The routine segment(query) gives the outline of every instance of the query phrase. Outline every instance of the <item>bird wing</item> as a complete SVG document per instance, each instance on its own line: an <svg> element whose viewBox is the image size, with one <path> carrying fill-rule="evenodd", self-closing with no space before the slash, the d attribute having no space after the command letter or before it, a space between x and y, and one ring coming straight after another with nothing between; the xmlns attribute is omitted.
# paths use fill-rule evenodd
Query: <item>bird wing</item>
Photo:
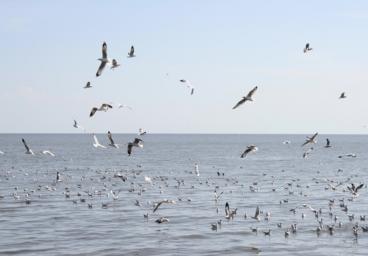
<svg viewBox="0 0 368 256"><path fill-rule="evenodd" d="M25 140L24 139L23 137L22 140L22 141L27 151L30 151L30 149L27 144Z"/></svg>
<svg viewBox="0 0 368 256"><path fill-rule="evenodd" d="M132 143L128 143L127 150L128 155L131 155L133 144Z"/></svg>
<svg viewBox="0 0 368 256"><path fill-rule="evenodd" d="M191 93L192 96L194 93L194 88L192 88Z"/></svg>
<svg viewBox="0 0 368 256"><path fill-rule="evenodd" d="M365 184L361 184L354 189L357 191L363 187L364 185Z"/></svg>
<svg viewBox="0 0 368 256"><path fill-rule="evenodd" d="M309 139L313 140L317 137L318 133L316 133Z"/></svg>
<svg viewBox="0 0 368 256"><path fill-rule="evenodd" d="M105 103L104 102L101 106L101 108L107 108L105 107L109 108L113 108L113 106L109 104Z"/></svg>
<svg viewBox="0 0 368 256"><path fill-rule="evenodd" d="M260 213L259 207L258 205L256 209L255 216L253 217L257 218L258 218L258 217Z"/></svg>
<svg viewBox="0 0 368 256"><path fill-rule="evenodd" d="M111 132L109 130L108 133L108 138L110 141L111 145L115 145L114 141L113 141Z"/></svg>
<svg viewBox="0 0 368 256"><path fill-rule="evenodd" d="M94 134L93 136L95 144L97 145L101 145L100 144L98 140L96 135Z"/></svg>
<svg viewBox="0 0 368 256"><path fill-rule="evenodd" d="M248 98L251 98L252 96L258 88L258 86L255 86L247 95Z"/></svg>
<svg viewBox="0 0 368 256"><path fill-rule="evenodd" d="M90 117L91 117L96 113L97 109L96 107L93 107L90 113Z"/></svg>
<svg viewBox="0 0 368 256"><path fill-rule="evenodd" d="M96 73L96 77L100 76L102 73L102 72L104 69L106 65L106 62L102 61L101 62L101 63Z"/></svg>
<svg viewBox="0 0 368 256"><path fill-rule="evenodd" d="M247 157L246 156L252 149L249 147L242 153L241 158Z"/></svg>
<svg viewBox="0 0 368 256"><path fill-rule="evenodd" d="M238 102L232 109L235 109L245 102L247 100L244 98Z"/></svg>
<svg viewBox="0 0 368 256"><path fill-rule="evenodd" d="M138 138L135 138L134 143L134 144L138 144L144 141Z"/></svg>
<svg viewBox="0 0 368 256"><path fill-rule="evenodd" d="M106 59L107 57L107 45L105 41L102 46L102 58Z"/></svg>
<svg viewBox="0 0 368 256"><path fill-rule="evenodd" d="M154 213L161 205L164 201L160 201L155 207L153 210Z"/></svg>
<svg viewBox="0 0 368 256"><path fill-rule="evenodd" d="M134 46L131 46L131 49L129 55L134 55Z"/></svg>

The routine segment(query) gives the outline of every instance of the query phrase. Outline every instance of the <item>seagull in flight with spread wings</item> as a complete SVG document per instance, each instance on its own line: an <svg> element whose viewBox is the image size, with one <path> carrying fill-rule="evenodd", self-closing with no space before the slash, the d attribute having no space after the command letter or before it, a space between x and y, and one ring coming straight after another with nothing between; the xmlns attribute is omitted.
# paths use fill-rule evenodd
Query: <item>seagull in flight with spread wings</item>
<svg viewBox="0 0 368 256"><path fill-rule="evenodd" d="M256 86L247 94L248 95L244 97L231 109L235 109L247 101L253 101L253 98L252 97L254 93L255 93L258 88L258 86Z"/></svg>
<svg viewBox="0 0 368 256"><path fill-rule="evenodd" d="M100 147L101 148L107 148L105 146L100 144L98 140L96 135L94 133L93 135L94 141L93 146L96 148Z"/></svg>
<svg viewBox="0 0 368 256"><path fill-rule="evenodd" d="M259 149L254 145L250 145L250 147L249 145L243 153L242 152L241 158L242 158L246 157L249 153L257 151Z"/></svg>
<svg viewBox="0 0 368 256"><path fill-rule="evenodd" d="M111 104L103 103L99 108L95 107L93 107L90 113L90 117L91 117L98 111L105 111L105 112L109 109L114 107Z"/></svg>
<svg viewBox="0 0 368 256"><path fill-rule="evenodd" d="M194 93L194 88L190 81L185 79L180 79L182 80L178 80L182 83L185 84L186 87L190 89L190 94L193 95Z"/></svg>
<svg viewBox="0 0 368 256"><path fill-rule="evenodd" d="M306 141L301 145L304 146L308 144L313 144L317 143L316 136L317 138L318 133L315 133L312 137L308 137L307 136Z"/></svg>
<svg viewBox="0 0 368 256"><path fill-rule="evenodd" d="M24 145L26 149L26 152L24 153L34 155L33 151L29 148L24 138L22 138L22 142Z"/></svg>
<svg viewBox="0 0 368 256"><path fill-rule="evenodd" d="M100 76L102 73L105 67L109 62L110 64L110 61L107 56L107 46L106 42L103 42L102 49L102 58L97 59L102 62L101 63L96 73L96 77Z"/></svg>
<svg viewBox="0 0 368 256"><path fill-rule="evenodd" d="M110 140L109 146L117 148L119 148L119 147L116 143L115 145L113 138L112 140L112 135L110 131L108 131L108 136L109 142Z"/></svg>

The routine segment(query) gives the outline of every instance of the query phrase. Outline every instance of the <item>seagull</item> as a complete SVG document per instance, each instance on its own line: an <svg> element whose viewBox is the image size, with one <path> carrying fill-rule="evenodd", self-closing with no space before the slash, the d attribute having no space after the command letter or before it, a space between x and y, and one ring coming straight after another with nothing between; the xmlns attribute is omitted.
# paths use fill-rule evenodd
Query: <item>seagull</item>
<svg viewBox="0 0 368 256"><path fill-rule="evenodd" d="M131 46L130 52L128 54L128 58L136 57L134 54L134 46Z"/></svg>
<svg viewBox="0 0 368 256"><path fill-rule="evenodd" d="M357 186L354 186L356 185L352 183L350 187L348 185L347 187L350 192L355 196L358 196L359 195L358 192L364 185L365 184L361 184Z"/></svg>
<svg viewBox="0 0 368 256"><path fill-rule="evenodd" d="M156 204L154 210L153 208L153 212L157 211L157 209L164 203L171 204L175 204L177 203L173 200L169 200L165 199L166 200L163 200L159 202Z"/></svg>
<svg viewBox="0 0 368 256"><path fill-rule="evenodd" d="M199 167L197 163L196 162L194 167L195 171L195 172L197 176L200 176L199 169Z"/></svg>
<svg viewBox="0 0 368 256"><path fill-rule="evenodd" d="M254 216L252 216L252 218L258 220L259 222L260 218L259 214L260 214L259 206L257 206L256 211Z"/></svg>
<svg viewBox="0 0 368 256"><path fill-rule="evenodd" d="M241 158L243 158L247 156L248 153L249 155L249 153L257 151L259 149L254 145L250 145L250 147L249 145L243 153L242 152Z"/></svg>
<svg viewBox="0 0 368 256"><path fill-rule="evenodd" d="M87 84L82 88L89 89L87 88L92 88L91 84L88 80Z"/></svg>
<svg viewBox="0 0 368 256"><path fill-rule="evenodd" d="M100 144L95 134L93 134L94 141L93 146L96 148L101 147L102 148L106 148L106 147Z"/></svg>
<svg viewBox="0 0 368 256"><path fill-rule="evenodd" d="M342 92L339 98L340 99L345 99L346 97L345 92Z"/></svg>
<svg viewBox="0 0 368 256"><path fill-rule="evenodd" d="M101 108L93 107L90 113L90 117L91 117L98 111L104 111L106 112L109 108L113 108L113 106L109 104L105 103L104 103L99 107Z"/></svg>
<svg viewBox="0 0 368 256"><path fill-rule="evenodd" d="M306 141L301 145L304 146L310 143L314 144L318 141L316 141L316 136L317 138L318 133L316 133L311 137L307 137Z"/></svg>
<svg viewBox="0 0 368 256"><path fill-rule="evenodd" d="M113 69L119 67L120 65L115 58L114 60L113 58L112 63L111 69Z"/></svg>
<svg viewBox="0 0 368 256"><path fill-rule="evenodd" d="M191 89L190 90L190 94L193 95L194 93L194 88L189 80L183 79L182 79L178 81L180 81L180 82L185 84L187 88Z"/></svg>
<svg viewBox="0 0 368 256"><path fill-rule="evenodd" d="M232 109L235 109L247 101L253 101L253 98L252 97L255 92L258 88L258 86L254 87L251 91L248 92L247 96L243 97Z"/></svg>
<svg viewBox="0 0 368 256"><path fill-rule="evenodd" d="M42 150L42 154L47 155L51 155L49 156L55 157L55 154L48 150L44 150L43 152Z"/></svg>
<svg viewBox="0 0 368 256"><path fill-rule="evenodd" d="M129 142L128 144L127 151L129 156L131 155L132 149L133 146L137 147L141 147L142 149L143 145L142 142L144 141L138 138L134 138L136 139L133 142Z"/></svg>
<svg viewBox="0 0 368 256"><path fill-rule="evenodd" d="M331 147L330 142L330 141L327 137L326 139L326 143L325 148L330 148Z"/></svg>
<svg viewBox="0 0 368 256"><path fill-rule="evenodd" d="M112 147L118 148L120 147L116 144L114 142L112 138L112 135L110 131L108 131L108 138L110 142L110 144L107 144Z"/></svg>
<svg viewBox="0 0 368 256"><path fill-rule="evenodd" d="M282 142L284 145L290 144L291 142L292 141L286 140Z"/></svg>
<svg viewBox="0 0 368 256"><path fill-rule="evenodd" d="M138 135L142 136L147 134L148 133L141 128L139 128L139 130Z"/></svg>
<svg viewBox="0 0 368 256"><path fill-rule="evenodd" d="M107 45L105 41L102 46L102 58L97 59L101 61L101 63L97 71L96 76L97 77L101 75L107 63L111 62L110 61L107 57Z"/></svg>
<svg viewBox="0 0 368 256"><path fill-rule="evenodd" d="M304 53L308 53L307 52L312 50L312 48L310 48L310 44L308 43L307 43L303 51Z"/></svg>
<svg viewBox="0 0 368 256"><path fill-rule="evenodd" d="M311 148L304 152L303 154L303 158L306 159L308 156L314 149L312 146Z"/></svg>
<svg viewBox="0 0 368 256"><path fill-rule="evenodd" d="M22 141L26 149L26 154L29 154L34 155L33 151L29 148L25 140L24 139L23 137L22 140Z"/></svg>

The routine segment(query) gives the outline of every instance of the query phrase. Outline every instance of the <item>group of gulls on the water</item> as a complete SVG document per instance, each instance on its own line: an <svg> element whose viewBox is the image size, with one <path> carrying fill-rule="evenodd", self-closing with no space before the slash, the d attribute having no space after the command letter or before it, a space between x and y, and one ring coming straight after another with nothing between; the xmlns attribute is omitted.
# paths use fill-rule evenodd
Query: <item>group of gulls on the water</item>
<svg viewBox="0 0 368 256"><path fill-rule="evenodd" d="M332 235L344 225L339 216L333 210L337 203L341 211L346 213L350 222L356 220L354 214L348 214L348 203L354 202L358 197L360 190L366 187L363 183L356 184L351 181L352 177L347 179L342 181L327 179L312 178L315 184L326 184L324 189L345 194L349 193L349 198L330 199L327 203L328 208L327 213L323 208L316 209L308 204L301 204L289 209L290 214L295 215L300 211L302 212L301 219L307 218L306 212L311 212L316 224L315 232L319 235L324 231ZM119 200L119 193L123 190L115 191L108 189L107 182L113 180L125 182L131 178L129 193L137 192L138 197L147 190L147 186L153 187L157 184L161 194L165 188L170 186L168 178L164 176L149 177L145 176L143 182L136 181L142 171L134 171L130 173L116 172L112 175L107 171L95 171L102 176L97 180L103 184L103 190L77 192L76 199L72 200L74 204L86 202L85 195L92 199L94 195L100 195L104 193L113 200ZM208 178L204 181L199 179L199 166L196 162L192 173L196 176L197 186L214 186L214 199L217 215L219 212L218 203L224 195L224 191L219 192L220 188L225 189L229 184L238 185L239 181L235 178L224 178L224 173L217 171L217 179L227 182L221 186L215 178ZM262 210L260 206L256 206L253 213L249 219L246 212L241 214L243 219L252 221L250 232L259 233L259 228L254 226L261 222L271 223L272 217L271 212ZM142 216L148 221L151 214L158 214L159 210L168 207L172 207L176 204L184 201L191 202L192 199L178 197L177 200L165 199L149 203L153 213L146 212ZM287 191L290 196L295 195L294 187L300 189L299 195L305 197L307 192L301 190L300 179L293 179L281 186L274 186L277 177L272 176L272 194L281 191ZM210 224L210 228L215 231L219 231L225 221L234 221L241 208L230 208L229 202L225 202L224 215L220 220ZM111 65L111 70L120 66L116 59L110 60L107 56L107 45L104 41L102 48L102 58L97 59L101 62L96 73L96 77L100 77L106 66ZM112 133L108 130L107 137L109 142L106 146L100 143L96 135L92 133L93 139L93 147L103 149L108 147L119 149L122 145L115 142ZM126 143L128 156L132 154L134 148L143 148L143 140L138 137L146 135L146 131L140 128L138 132L139 136ZM277 229L287 228L283 231L285 238L298 232L297 223L290 223L286 226L282 223L276 223ZM238 101L232 109L236 109L248 101L252 102L258 86L256 86ZM113 108L113 103L103 103L92 108L89 115L92 119L99 111L105 112ZM353 236L357 237L360 231L368 233L368 226L355 222L352 227ZM56 184L63 184L63 175L58 171L53 185L44 187L49 191L56 191ZM241 153L240 158L248 158L249 154L258 151L258 146L250 145ZM303 147L316 144L318 132L307 138L301 145ZM254 181L249 187L250 193L257 193L260 189L260 181ZM185 79L178 80L189 89L192 96L194 92L194 88L190 81ZM35 190L25 192L26 203L31 204L31 194L42 189L41 185ZM156 223L162 224L170 221L168 217L158 215L154 218ZM185 180L175 177L176 189L186 186ZM30 148L23 137L22 142L26 150L26 154L35 155L34 151ZM68 199L72 197L71 188L65 186L64 196ZM38 152L45 155L56 156L52 151L46 149ZM128 54L129 59L135 57L134 47L132 46ZM303 154L303 158L307 158L314 148L310 147ZM313 51L308 42L304 49L304 54ZM272 231L271 227L261 231L267 236L270 236ZM73 128L85 130L75 119ZM280 206L288 205L289 198L280 200ZM21 198L16 187L16 192L11 195L17 200ZM332 148L330 140L326 138L325 148ZM337 156L340 157L357 157L353 153ZM101 207L105 209L110 207L109 203L103 202ZM137 199L134 204L142 208L142 202ZM360 215L359 222L365 222L365 215ZM330 219L330 224L325 224L326 213ZM118 108L132 108L126 105L119 104ZM347 98L344 91L339 98L343 99ZM286 140L282 144L289 145L292 141ZM89 81L84 88L92 88ZM93 208L93 204L88 202L88 208ZM304 189L310 189L310 185L306 185ZM196 188L193 183L190 188ZM81 180L88 179L82 176ZM5 197L0 194L0 199ZM78 188L83 187L79 183ZM339 169L338 173L344 171ZM5 154L1 150L0 154ZM90 179L94 181L95 177Z"/></svg>

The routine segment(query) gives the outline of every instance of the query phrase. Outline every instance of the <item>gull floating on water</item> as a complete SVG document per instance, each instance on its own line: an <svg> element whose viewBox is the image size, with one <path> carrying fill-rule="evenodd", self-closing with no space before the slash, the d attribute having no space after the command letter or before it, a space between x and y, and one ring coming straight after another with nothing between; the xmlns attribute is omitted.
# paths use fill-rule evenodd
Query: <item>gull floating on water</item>
<svg viewBox="0 0 368 256"><path fill-rule="evenodd" d="M308 42L303 50L304 53L308 53L307 52L312 50L312 48L310 48L310 44Z"/></svg>
<svg viewBox="0 0 368 256"><path fill-rule="evenodd" d="M101 147L102 148L106 148L106 147L100 144L95 134L93 134L94 141L93 146L96 148Z"/></svg>
<svg viewBox="0 0 368 256"><path fill-rule="evenodd" d="M116 143L115 145L113 138L112 140L112 135L110 131L108 131L108 138L110 142L108 145L112 147L119 148L119 147Z"/></svg>
<svg viewBox="0 0 368 256"><path fill-rule="evenodd" d="M99 108L95 107L93 107L90 113L90 117L91 117L98 111L104 111L106 112L109 108L113 108L113 106L109 104L105 103L103 103Z"/></svg>
<svg viewBox="0 0 368 256"><path fill-rule="evenodd" d="M25 140L24 139L23 137L22 140L22 141L26 149L26 152L24 153L34 155L33 151L29 148Z"/></svg>
<svg viewBox="0 0 368 256"><path fill-rule="evenodd" d="M308 137L307 136L306 141L301 145L304 146L311 143L311 144L315 144L317 142L316 138L318 134L319 133L315 133L312 137Z"/></svg>
<svg viewBox="0 0 368 256"><path fill-rule="evenodd" d="M342 92L339 98L340 99L345 99L346 97L345 92Z"/></svg>
<svg viewBox="0 0 368 256"><path fill-rule="evenodd" d="M180 82L186 85L186 87L190 89L190 94L193 95L194 93L194 88L189 80L183 79L179 80Z"/></svg>
<svg viewBox="0 0 368 256"><path fill-rule="evenodd" d="M130 52L128 54L128 58L136 57L134 54L134 50L135 52L134 47L135 46L131 46Z"/></svg>
<svg viewBox="0 0 368 256"><path fill-rule="evenodd" d="M231 109L235 109L247 101L253 101L253 98L252 97L255 92L258 88L258 86L255 87L250 91L249 92L247 95L247 96L244 97Z"/></svg>
<svg viewBox="0 0 368 256"><path fill-rule="evenodd" d="M325 148L330 148L331 147L330 142L330 141L327 137L326 139L326 143Z"/></svg>
<svg viewBox="0 0 368 256"><path fill-rule="evenodd" d="M250 145L250 147L249 145L243 153L242 152L241 158L242 158L246 157L249 153L257 151L259 149L254 145Z"/></svg>
<svg viewBox="0 0 368 256"><path fill-rule="evenodd" d="M104 70L105 66L111 61L107 58L107 45L105 41L102 46L102 58L97 59L101 61L101 63L96 73L96 75L97 77L101 75L103 70Z"/></svg>
<svg viewBox="0 0 368 256"><path fill-rule="evenodd" d="M82 88L89 89L87 88L92 88L91 84L88 80L87 84Z"/></svg>

